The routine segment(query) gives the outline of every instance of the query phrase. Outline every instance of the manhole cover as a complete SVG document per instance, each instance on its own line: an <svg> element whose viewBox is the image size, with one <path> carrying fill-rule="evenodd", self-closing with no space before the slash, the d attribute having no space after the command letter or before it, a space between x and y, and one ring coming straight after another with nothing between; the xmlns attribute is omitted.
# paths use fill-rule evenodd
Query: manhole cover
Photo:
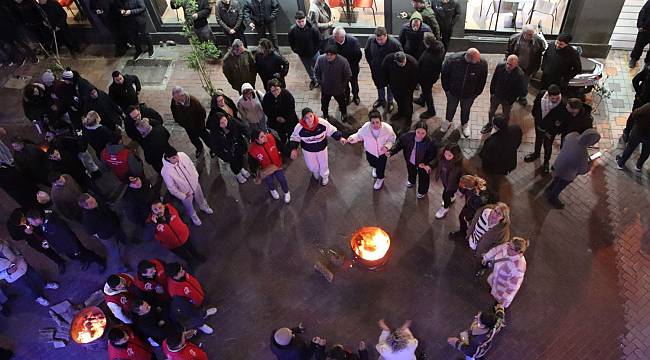
<svg viewBox="0 0 650 360"><path fill-rule="evenodd" d="M147 85L151 86L162 85L166 82L166 76L172 62L172 60L158 59L141 59L136 61L132 60L128 60L123 70L124 73L137 75L142 85Z"/></svg>

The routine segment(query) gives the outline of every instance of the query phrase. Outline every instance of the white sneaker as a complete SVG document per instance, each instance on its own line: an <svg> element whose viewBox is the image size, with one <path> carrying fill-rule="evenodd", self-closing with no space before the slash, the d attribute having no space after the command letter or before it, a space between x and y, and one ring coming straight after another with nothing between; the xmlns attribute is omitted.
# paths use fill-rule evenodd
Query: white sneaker
<svg viewBox="0 0 650 360"><path fill-rule="evenodd" d="M250 171L249 173L246 169L242 168L240 172L240 174L242 174L245 178L249 178L251 176Z"/></svg>
<svg viewBox="0 0 650 360"><path fill-rule="evenodd" d="M158 347L160 346L156 341L151 338L148 338L148 340L149 344L153 347Z"/></svg>
<svg viewBox="0 0 650 360"><path fill-rule="evenodd" d="M413 183L409 183L411 182L407 180L405 183L405 185L407 188L411 188L415 185Z"/></svg>
<svg viewBox="0 0 650 360"><path fill-rule="evenodd" d="M440 129L441 132L445 133L448 131L452 124L452 122L446 120L442 120L442 121Z"/></svg>
<svg viewBox="0 0 650 360"><path fill-rule="evenodd" d="M427 195L425 194L421 194L418 192L416 196L417 199L421 199L425 197Z"/></svg>
<svg viewBox="0 0 650 360"><path fill-rule="evenodd" d="M290 203L291 199L291 197L290 192L288 192L284 194L284 201L286 204Z"/></svg>
<svg viewBox="0 0 650 360"><path fill-rule="evenodd" d="M640 172L642 171L642 168L640 168L635 165L635 171Z"/></svg>
<svg viewBox="0 0 650 360"><path fill-rule="evenodd" d="M318 172L312 172L312 175L315 180L319 180L320 178L320 176Z"/></svg>
<svg viewBox="0 0 650 360"><path fill-rule="evenodd" d="M462 125L462 133L465 138L469 138L471 134L469 127L469 124L466 124Z"/></svg>
<svg viewBox="0 0 650 360"><path fill-rule="evenodd" d="M212 209L207 205L203 205L205 206L200 207L200 210L209 215L213 214L214 213L213 209Z"/></svg>
<svg viewBox="0 0 650 360"><path fill-rule="evenodd" d="M277 190L271 190L270 192L273 199L277 200L281 197L280 196Z"/></svg>
<svg viewBox="0 0 650 360"><path fill-rule="evenodd" d="M191 216L191 219L194 225L199 226L203 225L202 224L202 222L198 216L198 214L197 213L193 213Z"/></svg>
<svg viewBox="0 0 650 360"><path fill-rule="evenodd" d="M373 187L375 191L376 190L380 190L382 188L384 179L376 179Z"/></svg>
<svg viewBox="0 0 650 360"><path fill-rule="evenodd" d="M240 173L235 175L235 176L237 180L240 184L243 184L247 182L247 178L243 175L242 175L240 171Z"/></svg>
<svg viewBox="0 0 650 360"><path fill-rule="evenodd" d="M207 309L205 314L204 317L205 318L209 317L217 313L217 311L218 311L216 307L212 307Z"/></svg>
<svg viewBox="0 0 650 360"><path fill-rule="evenodd" d="M321 185L324 186L328 185L329 181L329 177L323 177L321 180Z"/></svg>
<svg viewBox="0 0 650 360"><path fill-rule="evenodd" d="M455 194L450 200L450 204L453 204L455 201ZM444 199L441 203L441 204L444 208Z"/></svg>
<svg viewBox="0 0 650 360"><path fill-rule="evenodd" d="M442 219L446 215L449 210L449 208L446 208L442 207L438 209L435 215L436 219Z"/></svg>
<svg viewBox="0 0 650 360"><path fill-rule="evenodd" d="M50 304L50 303L47 299L42 297L38 297L37 299L36 297L36 302L41 305L44 306L49 306Z"/></svg>
<svg viewBox="0 0 650 360"><path fill-rule="evenodd" d="M372 176L373 178L377 178L377 172L376 168L373 168L372 171Z"/></svg>
<svg viewBox="0 0 650 360"><path fill-rule="evenodd" d="M47 282L45 288L46 289L50 289L54 290L59 289L59 284L55 282Z"/></svg>
<svg viewBox="0 0 650 360"><path fill-rule="evenodd" d="M206 324L203 324L200 328L199 326L199 330L205 334L209 335L213 333L214 331L211 327Z"/></svg>

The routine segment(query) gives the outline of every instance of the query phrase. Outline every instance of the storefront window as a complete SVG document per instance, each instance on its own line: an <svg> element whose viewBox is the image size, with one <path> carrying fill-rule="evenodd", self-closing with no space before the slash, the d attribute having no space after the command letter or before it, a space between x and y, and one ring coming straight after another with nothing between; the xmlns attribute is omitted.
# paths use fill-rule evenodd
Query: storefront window
<svg viewBox="0 0 650 360"><path fill-rule="evenodd" d="M555 35L559 34L562 26L568 5L569 0L467 0L467 6L465 30L478 30L502 32L519 32L524 24L531 24L541 27L541 31L545 34Z"/></svg>
<svg viewBox="0 0 650 360"><path fill-rule="evenodd" d="M90 26L90 22L85 14L81 5L80 0L58 0L59 4L63 7L67 15L67 24L72 25L80 24Z"/></svg>
<svg viewBox="0 0 650 360"><path fill-rule="evenodd" d="M384 0L329 0L328 2L331 8L334 21L337 26L364 28L374 28L378 26L384 26Z"/></svg>

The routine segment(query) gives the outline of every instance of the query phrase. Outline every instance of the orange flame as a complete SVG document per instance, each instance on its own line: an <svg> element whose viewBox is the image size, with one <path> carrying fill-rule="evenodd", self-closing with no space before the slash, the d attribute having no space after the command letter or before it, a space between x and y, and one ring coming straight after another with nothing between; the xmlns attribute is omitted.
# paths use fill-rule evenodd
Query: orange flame
<svg viewBox="0 0 650 360"><path fill-rule="evenodd" d="M383 229L376 227L363 227L353 234L351 241L351 245L354 252L360 257L366 260L371 261L382 259L388 251L390 247L390 237Z"/></svg>
<svg viewBox="0 0 650 360"><path fill-rule="evenodd" d="M82 310L73 320L71 328L71 335L75 342L82 344L86 344L94 341L100 338L103 334L107 324L106 318L103 312L98 307L89 307Z"/></svg>

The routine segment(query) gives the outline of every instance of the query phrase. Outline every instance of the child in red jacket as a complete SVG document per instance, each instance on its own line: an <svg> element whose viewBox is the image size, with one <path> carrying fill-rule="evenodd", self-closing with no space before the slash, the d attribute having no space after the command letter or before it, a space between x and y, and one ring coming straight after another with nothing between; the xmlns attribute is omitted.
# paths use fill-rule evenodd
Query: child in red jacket
<svg viewBox="0 0 650 360"><path fill-rule="evenodd" d="M289 203L291 198L287 182L282 165L282 158L276 144L276 139L272 134L267 133L260 129L253 129L251 135L251 142L249 146L248 151L251 161L251 165L255 165L259 168L258 177L262 179L266 185L272 197L277 200L281 197L275 187L274 179L277 179L284 193L284 202Z"/></svg>

